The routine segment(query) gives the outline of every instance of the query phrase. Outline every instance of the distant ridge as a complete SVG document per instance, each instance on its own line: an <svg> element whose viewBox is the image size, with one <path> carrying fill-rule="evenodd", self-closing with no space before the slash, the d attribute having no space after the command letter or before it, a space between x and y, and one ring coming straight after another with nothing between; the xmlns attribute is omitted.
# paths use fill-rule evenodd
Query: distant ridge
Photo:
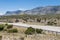
<svg viewBox="0 0 60 40"><path fill-rule="evenodd" d="M19 10L15 10L17 11L7 11L5 15L14 15L19 14L23 11Z"/></svg>
<svg viewBox="0 0 60 40"><path fill-rule="evenodd" d="M47 6L43 7L37 7L30 10L26 10L24 11L20 10L12 11L7 11L5 15L13 15L26 14L36 15L40 15L53 14L60 14L60 6Z"/></svg>

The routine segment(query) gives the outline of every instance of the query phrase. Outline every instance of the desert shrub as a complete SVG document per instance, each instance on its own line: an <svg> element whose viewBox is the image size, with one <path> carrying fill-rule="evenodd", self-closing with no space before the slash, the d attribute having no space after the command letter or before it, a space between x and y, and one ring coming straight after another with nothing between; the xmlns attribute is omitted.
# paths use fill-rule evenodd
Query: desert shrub
<svg viewBox="0 0 60 40"><path fill-rule="evenodd" d="M5 26L2 24L0 24L0 31L2 31L3 30Z"/></svg>
<svg viewBox="0 0 60 40"><path fill-rule="evenodd" d="M24 40L24 37L21 37L23 38L19 38L22 40Z"/></svg>
<svg viewBox="0 0 60 40"><path fill-rule="evenodd" d="M30 27L25 31L25 34L32 35L30 34L34 34L35 30L34 28Z"/></svg>
<svg viewBox="0 0 60 40"><path fill-rule="evenodd" d="M2 40L2 36L0 36L0 40Z"/></svg>
<svg viewBox="0 0 60 40"><path fill-rule="evenodd" d="M25 18L22 19L27 22L27 19Z"/></svg>
<svg viewBox="0 0 60 40"><path fill-rule="evenodd" d="M2 30L5 31L7 31L7 29Z"/></svg>
<svg viewBox="0 0 60 40"><path fill-rule="evenodd" d="M17 18L15 22L19 22L19 20Z"/></svg>
<svg viewBox="0 0 60 40"><path fill-rule="evenodd" d="M49 22L51 21L47 22L47 25L57 25L57 23L55 22Z"/></svg>
<svg viewBox="0 0 60 40"><path fill-rule="evenodd" d="M6 23L5 25L7 26L9 24Z"/></svg>
<svg viewBox="0 0 60 40"><path fill-rule="evenodd" d="M41 19L37 19L37 22L41 22Z"/></svg>
<svg viewBox="0 0 60 40"><path fill-rule="evenodd" d="M41 29L36 29L36 33L41 34L43 30Z"/></svg>
<svg viewBox="0 0 60 40"><path fill-rule="evenodd" d="M13 25L7 25L7 29L9 29L13 27Z"/></svg>
<svg viewBox="0 0 60 40"><path fill-rule="evenodd" d="M49 22L51 21L47 22L47 25L53 25L53 22Z"/></svg>
<svg viewBox="0 0 60 40"><path fill-rule="evenodd" d="M54 23L54 25L57 25L57 23Z"/></svg>
<svg viewBox="0 0 60 40"><path fill-rule="evenodd" d="M7 30L8 33L17 33L19 31L15 28L13 29Z"/></svg>

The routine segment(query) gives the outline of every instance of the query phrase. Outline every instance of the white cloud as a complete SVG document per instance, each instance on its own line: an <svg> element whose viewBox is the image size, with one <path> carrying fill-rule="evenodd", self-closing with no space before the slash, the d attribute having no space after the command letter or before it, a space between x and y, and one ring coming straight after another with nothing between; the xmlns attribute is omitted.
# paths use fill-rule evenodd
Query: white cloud
<svg viewBox="0 0 60 40"><path fill-rule="evenodd" d="M0 15L4 15L5 14L0 12Z"/></svg>
<svg viewBox="0 0 60 40"><path fill-rule="evenodd" d="M21 8L18 9L21 10L25 11L27 9Z"/></svg>

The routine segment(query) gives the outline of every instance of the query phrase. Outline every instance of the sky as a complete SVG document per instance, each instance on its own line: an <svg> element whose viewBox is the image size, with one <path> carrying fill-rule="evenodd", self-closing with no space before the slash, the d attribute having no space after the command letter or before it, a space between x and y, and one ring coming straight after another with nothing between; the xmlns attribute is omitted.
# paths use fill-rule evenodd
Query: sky
<svg viewBox="0 0 60 40"><path fill-rule="evenodd" d="M10 11L23 10L24 11L25 10L29 10L37 7L46 6L55 6L59 5L60 7L60 0L0 0L0 15L2 15L6 13L6 11Z"/></svg>

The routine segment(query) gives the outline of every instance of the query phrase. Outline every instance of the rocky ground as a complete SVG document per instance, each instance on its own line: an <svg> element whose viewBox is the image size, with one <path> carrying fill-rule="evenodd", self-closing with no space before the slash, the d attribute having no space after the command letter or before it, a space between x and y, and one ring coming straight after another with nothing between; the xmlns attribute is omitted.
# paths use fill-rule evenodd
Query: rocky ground
<svg viewBox="0 0 60 40"><path fill-rule="evenodd" d="M52 35L44 34L38 34L34 35L36 34L32 35L29 35L25 36L27 35L16 33L18 34L8 34L4 33L6 34L2 35L2 40L60 40L60 35L55 35L57 36L50 34Z"/></svg>

